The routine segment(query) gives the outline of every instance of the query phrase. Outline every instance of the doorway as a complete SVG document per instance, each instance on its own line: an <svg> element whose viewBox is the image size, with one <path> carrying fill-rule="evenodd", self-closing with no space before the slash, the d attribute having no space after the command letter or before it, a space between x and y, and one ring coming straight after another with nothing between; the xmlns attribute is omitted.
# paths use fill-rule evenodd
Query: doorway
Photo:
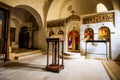
<svg viewBox="0 0 120 80"><path fill-rule="evenodd" d="M21 28L19 35L19 48L29 48L29 36L28 27L25 26Z"/></svg>

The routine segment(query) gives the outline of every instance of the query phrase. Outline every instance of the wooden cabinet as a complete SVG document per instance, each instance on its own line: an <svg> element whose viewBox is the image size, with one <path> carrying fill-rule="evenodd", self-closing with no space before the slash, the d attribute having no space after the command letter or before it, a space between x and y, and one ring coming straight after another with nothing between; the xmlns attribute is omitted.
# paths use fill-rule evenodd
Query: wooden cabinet
<svg viewBox="0 0 120 80"><path fill-rule="evenodd" d="M54 72L60 72L60 70L64 69L64 65L63 56L63 50L64 44L63 46L63 41L59 41L61 40L58 38L48 38L46 39L47 45L47 64L46 69Z"/></svg>

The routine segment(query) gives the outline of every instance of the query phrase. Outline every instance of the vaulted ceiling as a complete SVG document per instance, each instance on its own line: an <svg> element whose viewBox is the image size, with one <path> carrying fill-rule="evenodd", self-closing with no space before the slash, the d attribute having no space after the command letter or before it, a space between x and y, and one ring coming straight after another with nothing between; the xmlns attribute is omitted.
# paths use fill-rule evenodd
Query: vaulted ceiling
<svg viewBox="0 0 120 80"><path fill-rule="evenodd" d="M62 18L69 17L67 16L71 15L71 11L74 10L75 12L75 14L82 15L88 14L95 13L97 12L96 7L98 3L101 3L105 5L108 10L116 10L116 9L120 10L119 7L120 9L119 5L120 7L120 1L118 0L53 0L53 1L49 9L47 19L48 20Z"/></svg>
<svg viewBox="0 0 120 80"><path fill-rule="evenodd" d="M120 0L0 0L1 1L13 7L15 7L19 5L26 5L31 7L37 11L35 12L39 12L37 13L41 16L43 24L44 24L44 21L52 20L61 18L65 18L69 16L70 14L71 16L71 11L74 10L75 12L75 14L79 15L83 15L88 14L95 13L97 12L96 7L98 3L101 3L105 5L108 10L119 10L120 12Z"/></svg>

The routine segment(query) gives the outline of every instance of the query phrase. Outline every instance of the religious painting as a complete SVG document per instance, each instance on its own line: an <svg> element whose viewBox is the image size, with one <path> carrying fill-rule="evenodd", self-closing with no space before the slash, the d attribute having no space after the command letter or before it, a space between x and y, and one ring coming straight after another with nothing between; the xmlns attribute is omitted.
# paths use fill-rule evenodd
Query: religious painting
<svg viewBox="0 0 120 80"><path fill-rule="evenodd" d="M109 13L107 18L109 22L110 21L113 21L114 17L114 13Z"/></svg>
<svg viewBox="0 0 120 80"><path fill-rule="evenodd" d="M64 32L61 30L59 30L58 34L60 38L61 41L64 41L65 39Z"/></svg>
<svg viewBox="0 0 120 80"><path fill-rule="evenodd" d="M91 41L94 40L94 30L91 28L86 28L84 32L84 41L91 40Z"/></svg>
<svg viewBox="0 0 120 80"><path fill-rule="evenodd" d="M72 29L68 34L68 51L73 52L79 52L79 47L80 43L79 45L80 41L80 36L77 30L77 26L73 26L75 27L72 27Z"/></svg>
<svg viewBox="0 0 120 80"><path fill-rule="evenodd" d="M98 16L95 16L95 22L93 23L98 23Z"/></svg>
<svg viewBox="0 0 120 80"><path fill-rule="evenodd" d="M104 22L106 21L106 16L107 15L103 14L101 16L101 21Z"/></svg>
<svg viewBox="0 0 120 80"><path fill-rule="evenodd" d="M104 22L110 22L114 21L114 13L112 12L113 13L109 13L99 14L87 16L83 18L83 24L97 23Z"/></svg>
<svg viewBox="0 0 120 80"><path fill-rule="evenodd" d="M98 32L98 38L101 40L105 40L109 41L110 39L110 29L107 27L101 27Z"/></svg>
<svg viewBox="0 0 120 80"><path fill-rule="evenodd" d="M52 31L49 32L49 37L55 34L54 33L53 31Z"/></svg>
<svg viewBox="0 0 120 80"><path fill-rule="evenodd" d="M58 33L58 35L64 35L64 33L61 29Z"/></svg>
<svg viewBox="0 0 120 80"><path fill-rule="evenodd" d="M0 38L2 38L2 33L3 21L3 14L0 10Z"/></svg>

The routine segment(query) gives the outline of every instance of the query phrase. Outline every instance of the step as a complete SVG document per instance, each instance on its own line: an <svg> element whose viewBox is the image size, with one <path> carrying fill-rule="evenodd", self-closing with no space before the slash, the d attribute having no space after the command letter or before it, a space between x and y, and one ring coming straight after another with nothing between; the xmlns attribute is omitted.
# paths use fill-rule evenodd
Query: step
<svg viewBox="0 0 120 80"><path fill-rule="evenodd" d="M73 53L67 54L65 53L64 52L63 57L65 59L79 59L83 58L83 55L82 57L80 53ZM62 58L62 55L60 55L61 56Z"/></svg>
<svg viewBox="0 0 120 80"><path fill-rule="evenodd" d="M36 53L41 53L43 51L41 50L32 50L34 51L30 50L32 51L18 53L15 53L15 56L23 56Z"/></svg>
<svg viewBox="0 0 120 80"><path fill-rule="evenodd" d="M105 68L109 75L112 80L120 80L120 65L119 65L114 61L104 61L102 62Z"/></svg>
<svg viewBox="0 0 120 80"><path fill-rule="evenodd" d="M30 52L28 52L18 53L14 55L14 59L16 60L28 58L37 56L45 53L46 52L44 52L41 50L34 50Z"/></svg>
<svg viewBox="0 0 120 80"><path fill-rule="evenodd" d="M67 56L69 56L80 55L80 53L74 52L75 53L71 52L64 52L63 54Z"/></svg>

